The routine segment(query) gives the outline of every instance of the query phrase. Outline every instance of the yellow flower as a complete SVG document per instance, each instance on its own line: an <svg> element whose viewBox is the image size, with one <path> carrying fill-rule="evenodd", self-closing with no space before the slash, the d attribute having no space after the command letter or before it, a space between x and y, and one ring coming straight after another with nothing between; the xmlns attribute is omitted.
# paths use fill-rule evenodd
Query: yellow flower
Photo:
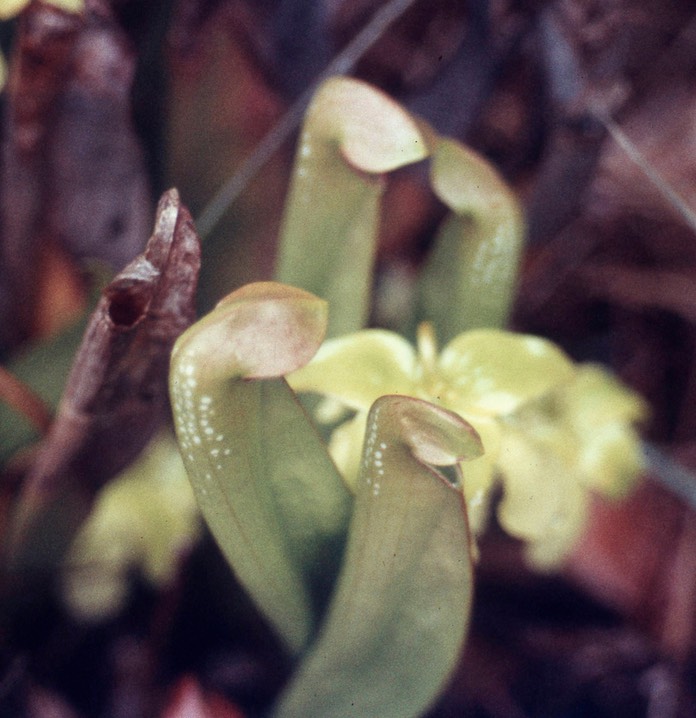
<svg viewBox="0 0 696 718"><path fill-rule="evenodd" d="M151 585L162 586L172 581L181 557L196 540L199 529L199 518L195 500L175 442L171 436L163 433L156 437L139 458L120 475L104 487L98 496L94 508L74 540L66 558L62 576L63 596L68 606L75 615L85 620L99 620L115 614L127 598L130 575L137 570Z"/></svg>
<svg viewBox="0 0 696 718"><path fill-rule="evenodd" d="M462 463L463 487L473 531L478 534L484 530L495 480L502 482L503 496L497 512L501 525L512 535L529 542L528 555L538 566L552 566L562 558L584 524L589 490L615 494L627 487L642 467L639 441L630 423L644 416L643 403L597 367L577 368L558 346L542 338L491 329L477 329L457 336L438 354L432 328L426 323L418 329L417 349L396 333L382 330L367 330L326 341L310 364L287 377L295 391L321 393L327 400L318 408L318 417L327 423L335 422L346 408L356 413L332 431L330 452L349 486L356 485L367 413L374 400L385 394L401 394L425 399L454 411L471 424L481 436L485 452L482 457Z"/></svg>
<svg viewBox="0 0 696 718"><path fill-rule="evenodd" d="M474 427L482 438L485 454L480 458L462 464L465 494L467 498L472 526L477 531L483 527L501 436L499 418L511 414L524 404L546 394L557 385L570 379L573 374L572 362L554 345L540 338L489 329L474 330L455 337L438 356L434 335L431 326L424 323L419 329L417 350L397 333L381 330L365 330L325 342L310 364L289 376L288 380L295 390L317 392L356 412L355 416L334 430L330 444L331 453L348 484L353 487L357 477L366 418L369 408L378 397L387 394L401 394L431 401L457 413ZM324 404L323 417L331 419Z"/></svg>
<svg viewBox="0 0 696 718"><path fill-rule="evenodd" d="M568 551L585 523L591 491L613 498L625 495L644 468L644 458L634 424L647 416L647 407L641 398L621 385L615 378L599 366L589 364L578 367L574 380L506 419L497 467L501 474L513 478L505 483L505 492L499 508L499 520L508 532L528 542L527 553L533 563L542 568L555 566Z"/></svg>

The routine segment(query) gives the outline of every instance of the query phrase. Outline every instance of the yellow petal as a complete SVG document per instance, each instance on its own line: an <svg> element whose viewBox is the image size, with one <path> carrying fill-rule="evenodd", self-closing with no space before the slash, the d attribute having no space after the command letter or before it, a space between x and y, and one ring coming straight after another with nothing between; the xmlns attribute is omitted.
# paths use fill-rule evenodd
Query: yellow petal
<svg viewBox="0 0 696 718"><path fill-rule="evenodd" d="M575 438L577 466L587 486L608 495L621 496L644 469L644 461L639 438L632 424L647 417L647 406L642 398L622 385L616 378L598 365L582 365L579 369L574 380L559 392L558 406L564 421L573 433Z"/></svg>
<svg viewBox="0 0 696 718"><path fill-rule="evenodd" d="M335 464L351 491L355 492L357 484L367 420L367 412L359 412L355 417L336 428L332 434L329 446L329 451Z"/></svg>
<svg viewBox="0 0 696 718"><path fill-rule="evenodd" d="M624 495L636 479L645 469L645 463L638 435L630 426L617 422L599 427L581 442L578 454L578 465L587 486L606 495L617 497Z"/></svg>
<svg viewBox="0 0 696 718"><path fill-rule="evenodd" d="M466 500L468 519L471 532L476 536L482 535L487 527L494 476L494 465L488 456L485 455L477 459L460 464L463 480L462 489Z"/></svg>
<svg viewBox="0 0 696 718"><path fill-rule="evenodd" d="M351 408L367 411L375 400L385 394L415 395L414 377L415 365L415 352L412 346L396 333L377 329L361 331L325 342L309 364L286 377L294 391L320 393L340 400Z"/></svg>
<svg viewBox="0 0 696 718"><path fill-rule="evenodd" d="M617 421L629 423L644 420L648 413L645 401L636 393L628 389L615 377L598 365L586 364L579 367L574 381L568 384L561 395L562 407L577 430L593 430L600 425Z"/></svg>
<svg viewBox="0 0 696 718"><path fill-rule="evenodd" d="M85 622L98 621L117 614L126 601L128 594L128 566L126 561L111 562L110 557L100 554L93 564L77 566L63 576L61 587L64 601L75 618Z"/></svg>
<svg viewBox="0 0 696 718"><path fill-rule="evenodd" d="M462 417L474 427L480 436L484 451L483 456L461 463L460 467L462 474L462 488L467 504L468 517L471 531L476 535L481 535L486 528L491 493L494 483L494 469L500 447L500 429L497 421L491 417L468 413L460 412Z"/></svg>
<svg viewBox="0 0 696 718"><path fill-rule="evenodd" d="M155 438L139 458L100 492L92 512L80 529L66 557L62 577L64 597L72 613L86 620L102 619L119 611L127 596L129 575L136 568L153 584L160 585L173 579L182 551L193 543L199 530L198 510L177 448L171 436L163 435Z"/></svg>
<svg viewBox="0 0 696 718"><path fill-rule="evenodd" d="M527 544L525 551L527 561L536 569L542 571L548 571L555 570L566 558L581 534L587 522L589 501L589 493L578 492L573 501L567 502L565 513L562 520L550 526L548 532L542 537Z"/></svg>
<svg viewBox="0 0 696 718"><path fill-rule="evenodd" d="M3 53L0 51L0 92L4 90L7 80L7 76L8 70L6 61Z"/></svg>
<svg viewBox="0 0 696 718"><path fill-rule="evenodd" d="M441 355L439 365L440 374L449 388L449 395L443 398L446 405L463 405L494 415L504 415L513 412L522 404L540 397L573 376L573 364L563 352L553 343L538 337L515 334L499 330L484 329L470 331L458 336L445 347Z"/></svg>
<svg viewBox="0 0 696 718"><path fill-rule="evenodd" d="M0 0L0 20L7 20L19 14L29 4L30 0ZM46 4L52 5L57 8L69 12L75 13L84 11L84 0L44 0Z"/></svg>
<svg viewBox="0 0 696 718"><path fill-rule="evenodd" d="M43 0L47 3L67 12L77 13L83 11L85 4L84 0Z"/></svg>
<svg viewBox="0 0 696 718"><path fill-rule="evenodd" d="M0 0L0 20L6 20L11 18L18 14L29 4L29 0Z"/></svg>
<svg viewBox="0 0 696 718"><path fill-rule="evenodd" d="M144 537L146 542L143 547L142 568L144 576L154 585L163 585L174 579L178 564L178 560L195 540L199 530L198 511L190 484L179 453L168 441L163 441L152 446L148 457L151 462L153 475L142 487L142 503L147 509L147 533Z"/></svg>
<svg viewBox="0 0 696 718"><path fill-rule="evenodd" d="M560 532L575 512L575 504L582 500L582 489L576 477L568 474L563 465L551 454L532 442L522 433L510 429L503 434L497 465L503 477L504 491L498 513L500 522L507 532L516 537L528 541L539 541L551 533Z"/></svg>

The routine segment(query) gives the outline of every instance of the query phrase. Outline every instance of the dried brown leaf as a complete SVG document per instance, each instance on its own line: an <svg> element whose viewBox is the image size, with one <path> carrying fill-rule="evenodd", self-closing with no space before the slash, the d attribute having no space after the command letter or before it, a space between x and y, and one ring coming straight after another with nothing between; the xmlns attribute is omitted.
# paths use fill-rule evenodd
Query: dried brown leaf
<svg viewBox="0 0 696 718"><path fill-rule="evenodd" d="M22 542L39 515L66 493L76 493L83 505L88 506L98 489L137 456L166 416L169 353L175 340L194 318L194 298L200 262L199 241L188 210L182 205L176 190L170 190L160 199L154 231L145 251L126 267L107 287L89 323L74 362L56 418L25 480L20 498L15 538Z"/></svg>
<svg viewBox="0 0 696 718"><path fill-rule="evenodd" d="M9 74L7 101L3 131L0 209L2 217L2 231L0 248L0 347L12 345L23 338L31 321L34 291L34 275L39 248L39 231L45 186L42 180L46 157L46 136L55 116L57 100L64 86L71 62L72 47L82 24L80 16L63 14L52 6L35 4L22 15Z"/></svg>
<svg viewBox="0 0 696 718"><path fill-rule="evenodd" d="M42 276L37 270L47 247L62 251L70 258L98 258L118 270L138 253L148 230L150 202L143 155L131 118L130 98L136 57L107 5L100 0L90 0L84 14L69 14L43 3L32 3L22 14L10 67L0 183L0 211L2 215L0 254L0 347L11 348L29 335L37 323Z"/></svg>
<svg viewBox="0 0 696 718"><path fill-rule="evenodd" d="M696 320L696 274L693 269L676 270L664 269L647 269L625 266L592 264L581 270L581 275L586 281L590 293L622 305L639 309L657 308L676 314L692 322Z"/></svg>

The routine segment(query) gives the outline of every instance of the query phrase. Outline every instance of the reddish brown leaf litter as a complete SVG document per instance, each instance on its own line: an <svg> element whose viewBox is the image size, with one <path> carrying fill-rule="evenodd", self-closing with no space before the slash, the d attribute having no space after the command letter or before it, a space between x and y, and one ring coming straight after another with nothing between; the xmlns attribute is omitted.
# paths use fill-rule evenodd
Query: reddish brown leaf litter
<svg viewBox="0 0 696 718"><path fill-rule="evenodd" d="M20 17L11 65L3 132L0 257L0 350L7 350L33 334L43 323L38 317L42 274L48 252L80 259L102 260L117 271L136 255L148 230L150 203L142 150L133 126L129 101L136 57L105 2L89 0L85 14L74 15L40 3L32 3Z"/></svg>
<svg viewBox="0 0 696 718"><path fill-rule="evenodd" d="M10 346L25 336L30 323L33 294L32 280L39 249L38 234L41 228L44 191L43 168L48 140L47 129L54 120L57 100L64 86L65 77L70 65L71 51L82 24L80 18L42 7L37 11L26 13L20 26L8 83L7 109L5 113L2 165L2 239L0 245L2 272L0 276L0 346Z"/></svg>

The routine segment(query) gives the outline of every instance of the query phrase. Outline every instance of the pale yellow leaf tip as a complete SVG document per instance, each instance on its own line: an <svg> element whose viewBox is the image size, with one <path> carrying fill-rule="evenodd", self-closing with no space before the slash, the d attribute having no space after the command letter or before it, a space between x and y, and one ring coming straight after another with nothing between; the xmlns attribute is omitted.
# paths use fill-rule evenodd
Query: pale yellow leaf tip
<svg viewBox="0 0 696 718"><path fill-rule="evenodd" d="M380 412L380 405L387 403L389 412L398 423L398 433L402 441L408 445L414 456L423 463L435 466L450 466L459 462L479 457L484 453L480 437L474 428L459 415L424 400L401 396L387 396L379 399L375 404L375 411Z"/></svg>
<svg viewBox="0 0 696 718"><path fill-rule="evenodd" d="M172 365L184 373L191 371L201 378L214 379L239 377L257 379L283 376L303 366L315 355L325 335L328 317L327 303L309 292L275 282L258 282L243 287L224 298L212 312L194 325L177 341L172 356Z"/></svg>
<svg viewBox="0 0 696 718"><path fill-rule="evenodd" d="M429 155L428 138L421 130L417 121L397 103L385 94L366 83L351 78L335 77L326 81L318 91L311 109L311 117L327 136L334 136L346 161L358 169L370 173L384 173L425 158Z"/></svg>
<svg viewBox="0 0 696 718"><path fill-rule="evenodd" d="M498 172L482 157L475 152L454 140L441 138L433 151L431 170L431 182L433 190L444 203L459 214L479 213L483 216L495 215L501 211L507 215L506 219L518 225L518 231L522 231L522 214L518 203L514 195Z"/></svg>

